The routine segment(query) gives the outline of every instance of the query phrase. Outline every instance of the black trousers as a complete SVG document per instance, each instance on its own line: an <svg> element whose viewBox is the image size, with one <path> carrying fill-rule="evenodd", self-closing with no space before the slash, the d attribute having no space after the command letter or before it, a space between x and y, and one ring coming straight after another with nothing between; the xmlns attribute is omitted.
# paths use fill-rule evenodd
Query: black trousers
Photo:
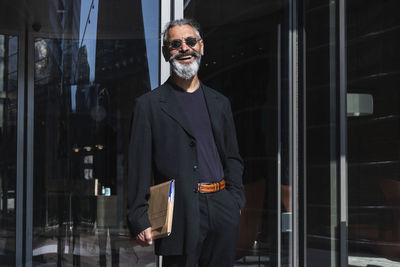
<svg viewBox="0 0 400 267"><path fill-rule="evenodd" d="M238 207L229 191L223 190L215 193L203 194L199 194L200 224L200 231L196 254L169 256L163 256L162 267L230 267L234 265L235 254L236 250L239 228L240 212Z"/></svg>

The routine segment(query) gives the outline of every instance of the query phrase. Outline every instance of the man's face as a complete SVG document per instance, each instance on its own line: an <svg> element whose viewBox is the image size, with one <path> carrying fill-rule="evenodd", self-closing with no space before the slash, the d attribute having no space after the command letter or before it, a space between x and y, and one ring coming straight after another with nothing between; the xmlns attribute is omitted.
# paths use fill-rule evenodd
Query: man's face
<svg viewBox="0 0 400 267"><path fill-rule="evenodd" d="M184 79L189 79L196 75L198 71L200 64L201 57L203 54L203 41L199 40L199 36L197 35L195 30L189 25L179 25L173 27L168 31L167 38L168 43L163 49L163 53L166 60L170 62L173 72L178 76Z"/></svg>

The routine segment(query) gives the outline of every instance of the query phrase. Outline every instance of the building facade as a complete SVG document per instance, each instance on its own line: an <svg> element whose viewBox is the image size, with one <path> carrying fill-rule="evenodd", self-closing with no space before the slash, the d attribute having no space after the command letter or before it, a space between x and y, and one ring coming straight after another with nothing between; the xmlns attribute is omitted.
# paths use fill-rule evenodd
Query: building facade
<svg viewBox="0 0 400 267"><path fill-rule="evenodd" d="M166 80L170 72L169 65L162 58L160 33L167 20L184 17L193 18L201 24L205 48L199 76L202 81L227 96L231 101L241 155L245 161L244 188L247 201L242 213L236 266L288 266L293 267L400 266L400 109L400 54L397 48L400 43L400 2L396 0L247 0L114 0L16 0L0 2L0 266L161 266L162 259L154 257L152 247L142 248L131 242L126 222L127 149L134 101L136 97L155 88Z"/></svg>

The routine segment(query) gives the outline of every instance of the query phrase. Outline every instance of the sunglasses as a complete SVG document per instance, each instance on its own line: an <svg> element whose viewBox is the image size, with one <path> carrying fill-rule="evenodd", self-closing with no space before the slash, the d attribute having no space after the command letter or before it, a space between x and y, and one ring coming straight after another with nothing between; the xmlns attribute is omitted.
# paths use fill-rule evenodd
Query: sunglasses
<svg viewBox="0 0 400 267"><path fill-rule="evenodd" d="M175 39L169 42L166 42L166 45L171 48L175 50L179 49L182 46L183 42L181 39ZM192 48L196 46L196 44L202 39L197 39L194 37L188 37L184 39L185 44Z"/></svg>

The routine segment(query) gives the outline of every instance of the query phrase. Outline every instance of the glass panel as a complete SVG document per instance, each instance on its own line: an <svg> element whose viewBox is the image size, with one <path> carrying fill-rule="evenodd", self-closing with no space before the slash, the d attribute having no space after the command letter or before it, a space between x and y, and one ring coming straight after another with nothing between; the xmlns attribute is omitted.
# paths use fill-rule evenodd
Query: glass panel
<svg viewBox="0 0 400 267"><path fill-rule="evenodd" d="M17 151L17 99L18 83L17 79L18 63L18 37L9 35L0 35L0 152L0 245L0 259L1 265L15 266L16 219L16 173Z"/></svg>
<svg viewBox="0 0 400 267"><path fill-rule="evenodd" d="M305 57L306 65L306 153L306 234L307 266L338 266L338 198L338 182L339 175L337 171L338 163L338 112L337 96L339 92L336 82L337 76L336 72L337 64L336 59L337 53L336 26L337 0L306 0L305 5L305 21L306 53Z"/></svg>
<svg viewBox="0 0 400 267"><path fill-rule="evenodd" d="M400 2L395 0L383 1L369 1L353 0L347 2L347 56L348 65L347 69L348 83L347 107L348 143L348 169L349 225L348 235L349 259L350 266L400 266L400 155L399 151L400 129L400 93L398 89L400 82L400 54L398 50L400 46Z"/></svg>
<svg viewBox="0 0 400 267"><path fill-rule="evenodd" d="M280 0L270 1L231 1L194 0L185 2L185 17L192 17L201 24L205 48L205 53L200 71L200 79L206 84L220 91L230 99L237 129L240 151L245 163L244 184L247 201L241 216L241 227L237 255L236 266L278 266L280 248L278 241L278 215L278 190L282 189L279 183L278 152L282 152L282 182L287 192L290 187L287 171L288 122L287 117L288 78L287 74L288 50L288 2ZM282 225L282 259L283 266L288 266L291 228ZM282 203L282 210L290 213L290 199L288 195ZM282 110L278 109L280 99L282 99ZM280 116L283 120L279 123ZM277 142L282 139L282 144Z"/></svg>
<svg viewBox="0 0 400 267"><path fill-rule="evenodd" d="M147 1L143 7L140 0L106 1L48 1L47 8L48 13L37 26L33 41L34 53L34 62L29 62L29 67L34 67L34 178L33 259L34 265L120 266L154 266L153 247L143 248L135 245L130 241L126 221L126 186L127 181L126 160L132 110L135 97L148 91L158 83L158 55L159 51L158 0ZM31 16L36 18L43 10L34 5Z"/></svg>

